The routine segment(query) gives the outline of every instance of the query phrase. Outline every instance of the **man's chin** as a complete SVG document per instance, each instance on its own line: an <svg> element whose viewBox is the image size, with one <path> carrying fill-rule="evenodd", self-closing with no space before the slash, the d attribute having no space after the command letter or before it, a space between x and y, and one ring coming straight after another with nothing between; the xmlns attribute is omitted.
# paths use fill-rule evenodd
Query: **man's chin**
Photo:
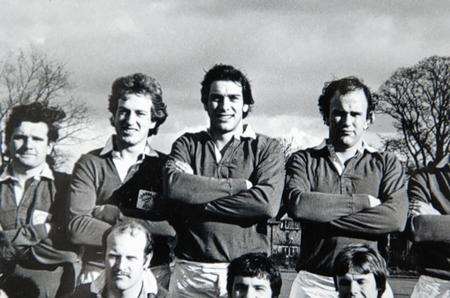
<svg viewBox="0 0 450 298"><path fill-rule="evenodd" d="M231 124L219 123L221 124L216 124L211 127L212 131L219 134L225 134L230 132L234 130L235 128L236 127Z"/></svg>
<svg viewBox="0 0 450 298"><path fill-rule="evenodd" d="M343 137L345 138L340 138L340 139L333 143L333 145L335 148L336 149L340 149L343 151L353 148L358 142L356 141L352 138L347 138Z"/></svg>
<svg viewBox="0 0 450 298"><path fill-rule="evenodd" d="M116 288L120 290L124 290L130 287L130 279L127 277L115 277L113 281Z"/></svg>
<svg viewBox="0 0 450 298"><path fill-rule="evenodd" d="M134 136L121 136L119 140L118 140L120 143L122 147L129 147L139 144L141 140L138 138Z"/></svg>
<svg viewBox="0 0 450 298"><path fill-rule="evenodd" d="M38 167L46 161L41 162L34 159L36 158L17 158L16 161L21 166L26 169L32 169Z"/></svg>

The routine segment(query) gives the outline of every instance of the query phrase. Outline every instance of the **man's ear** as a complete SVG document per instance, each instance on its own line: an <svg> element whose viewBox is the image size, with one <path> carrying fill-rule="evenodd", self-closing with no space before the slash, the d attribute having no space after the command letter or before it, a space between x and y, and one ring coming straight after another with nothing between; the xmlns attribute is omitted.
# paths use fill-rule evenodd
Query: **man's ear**
<svg viewBox="0 0 450 298"><path fill-rule="evenodd" d="M364 129L367 130L372 123L373 125L373 123L375 119L375 115L373 111L371 112L367 115L366 123L365 121Z"/></svg>
<svg viewBox="0 0 450 298"><path fill-rule="evenodd" d="M153 256L153 252L150 253L145 256L144 264L143 265L145 269L150 267L150 263Z"/></svg>
<svg viewBox="0 0 450 298"><path fill-rule="evenodd" d="M244 113L247 113L249 110L249 105L248 104L244 104L242 109Z"/></svg>
<svg viewBox="0 0 450 298"><path fill-rule="evenodd" d="M49 142L47 146L47 155L50 155L53 151L55 144L55 142Z"/></svg>

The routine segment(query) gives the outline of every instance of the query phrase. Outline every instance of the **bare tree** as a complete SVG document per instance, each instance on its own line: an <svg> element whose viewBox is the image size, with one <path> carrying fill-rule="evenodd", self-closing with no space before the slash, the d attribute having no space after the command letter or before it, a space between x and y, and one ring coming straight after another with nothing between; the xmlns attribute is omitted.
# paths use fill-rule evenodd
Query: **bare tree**
<svg viewBox="0 0 450 298"><path fill-rule="evenodd" d="M420 168L440 160L449 152L450 140L449 122L450 112L450 57L433 56L422 60L412 67L400 68L381 86L376 96L378 103L377 111L389 115L394 119L394 126L399 133L401 137L385 138L384 143L387 150L395 151L406 157L407 165L414 168Z"/></svg>
<svg viewBox="0 0 450 298"><path fill-rule="evenodd" d="M56 60L50 58L45 54L33 48L27 51L21 50L17 55L10 55L2 61L0 61L0 111L1 135L3 136L3 131L4 123L12 107L21 104L25 104L33 102L40 102L53 105L58 105L66 111L67 116L61 125L60 137L57 142L72 140L76 138L76 134L86 127L89 122L88 111L86 105L78 101L74 98L69 80L69 74L66 70L64 64ZM0 137L0 154L3 161L4 154L3 137Z"/></svg>

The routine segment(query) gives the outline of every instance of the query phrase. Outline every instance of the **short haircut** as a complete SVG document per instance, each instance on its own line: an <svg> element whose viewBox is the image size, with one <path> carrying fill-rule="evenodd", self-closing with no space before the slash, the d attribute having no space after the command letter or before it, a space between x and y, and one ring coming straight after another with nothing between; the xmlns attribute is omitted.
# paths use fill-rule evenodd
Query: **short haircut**
<svg viewBox="0 0 450 298"><path fill-rule="evenodd" d="M136 94L146 95L150 96L152 102L151 115L151 120L156 123L155 127L149 131L148 136L155 135L157 134L159 126L165 121L168 115L166 105L163 101L162 96L162 89L158 81L152 77L141 73L137 73L119 78L113 82L112 87L111 94L109 98L109 110L113 116L111 119L111 124L113 124L113 119L117 109L119 100L125 100L127 95Z"/></svg>
<svg viewBox="0 0 450 298"><path fill-rule="evenodd" d="M42 122L48 125L48 138L49 142L54 142L58 139L59 135L58 131L60 122L66 117L65 113L59 106L50 106L46 103L38 102L34 102L29 104L18 105L12 108L12 110L6 122L5 133L5 137L7 145L11 141L11 137L15 129L23 122L31 122L35 123Z"/></svg>
<svg viewBox="0 0 450 298"><path fill-rule="evenodd" d="M208 101L209 96L210 88L213 82L218 81L231 81L239 84L242 87L243 103L249 105L249 110L243 113L244 118L248 115L254 103L250 83L247 77L238 69L230 65L220 64L215 64L211 69L207 71L201 83L201 100L204 105L206 105Z"/></svg>
<svg viewBox="0 0 450 298"><path fill-rule="evenodd" d="M375 102L372 97L371 93L368 87L364 84L358 78L353 76L349 76L340 79L325 83L323 88L322 93L319 97L318 101L318 105L324 121L326 125L328 122L330 110L330 104L333 97L338 93L342 96L353 91L361 89L364 93L368 103L367 114L368 118L373 112L375 108Z"/></svg>
<svg viewBox="0 0 450 298"><path fill-rule="evenodd" d="M270 282L272 293L272 297L278 297L280 293L282 282L281 276L279 271L276 267L274 263L269 259L265 253L249 253L233 260L228 267L227 282L227 289L228 293L232 293L233 286L235 277L239 276L246 277L256 277L266 279Z"/></svg>
<svg viewBox="0 0 450 298"><path fill-rule="evenodd" d="M337 256L334 263L334 273L335 277L339 276L343 276L351 270L361 274L366 274L373 273L375 278L376 284L378 291L378 297L381 297L386 288L386 283L388 272L387 273L386 263L382 256L374 249L365 244L350 244L344 248Z"/></svg>
<svg viewBox="0 0 450 298"><path fill-rule="evenodd" d="M113 226L103 234L102 241L103 248L106 253L107 242L107 238L112 234L120 234L118 235L128 234L134 237L136 233L140 231L144 234L146 239L146 243L144 249L144 257L152 252L153 252L153 242L152 237L148 230L141 224L133 220L128 220L117 223ZM131 242L130 245L134 245Z"/></svg>

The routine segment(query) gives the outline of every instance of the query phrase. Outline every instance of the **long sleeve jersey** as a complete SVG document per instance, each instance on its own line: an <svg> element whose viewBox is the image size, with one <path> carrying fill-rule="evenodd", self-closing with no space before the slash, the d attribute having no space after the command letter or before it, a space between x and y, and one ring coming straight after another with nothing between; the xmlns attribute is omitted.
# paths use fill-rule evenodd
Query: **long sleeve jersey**
<svg viewBox="0 0 450 298"><path fill-rule="evenodd" d="M285 196L288 202L288 214L295 220L301 221L302 229L301 250L297 269L328 276L333 276L332 269L335 257L344 246L357 242L366 243L376 249L379 241L388 233L399 231L403 231L406 222L408 206L404 176L404 172L401 164L394 155L365 149L357 152L355 156L347 161L342 173L337 170L333 163L333 156L327 146L298 151L292 155L287 165ZM381 202L379 206L371 207L368 195L378 198Z"/></svg>
<svg viewBox="0 0 450 298"><path fill-rule="evenodd" d="M275 216L279 210L285 174L284 167L284 159L280 145L276 140L254 133L249 133L233 138L223 151L221 160L216 159L216 146L207 131L196 133L187 133L180 137L173 145L170 158L189 164L193 170L193 175L178 171L168 164L165 169L165 177L164 192L166 199L178 205L174 226L177 234L176 256L182 259L200 262L227 262L248 252L269 252L269 242L267 224L268 219ZM254 185L248 190L246 186L246 179Z"/></svg>
<svg viewBox="0 0 450 298"><path fill-rule="evenodd" d="M74 248L67 244L66 234L64 227L66 198L69 175L57 172L53 173L46 164L43 171L39 176L28 179L25 183L21 200L17 204L14 191L14 184L18 183L7 167L0 178L0 231L15 251L10 254L16 254L15 261L25 268L32 268L38 264L42 266L51 266L68 262L77 262L77 257ZM51 225L51 230L48 235L45 227L46 223Z"/></svg>
<svg viewBox="0 0 450 298"><path fill-rule="evenodd" d="M434 168L422 170L412 177L409 182L408 193L411 203L418 201L432 205L442 215L419 215L411 217L409 228L414 244L412 249L416 252L416 258L420 273L444 279L450 280L450 172L449 159L449 155Z"/></svg>
<svg viewBox="0 0 450 298"><path fill-rule="evenodd" d="M73 244L85 246L83 260L101 265L103 263L102 236L111 226L123 217L119 218L115 206L126 207L131 210L133 206L136 211L141 211L140 218L145 217L146 210L154 208L148 205L155 201L160 200L162 177L161 170L165 159L164 155L153 150L147 155L143 156L141 160L130 168L124 181L121 180L113 161L111 151L104 152L105 150L98 149L83 155L75 165L69 192L69 218L68 229ZM150 216L146 220L136 219L146 227L155 239L154 256L152 260L152 266L170 262L170 238L175 236L174 231L164 216L158 217Z"/></svg>

